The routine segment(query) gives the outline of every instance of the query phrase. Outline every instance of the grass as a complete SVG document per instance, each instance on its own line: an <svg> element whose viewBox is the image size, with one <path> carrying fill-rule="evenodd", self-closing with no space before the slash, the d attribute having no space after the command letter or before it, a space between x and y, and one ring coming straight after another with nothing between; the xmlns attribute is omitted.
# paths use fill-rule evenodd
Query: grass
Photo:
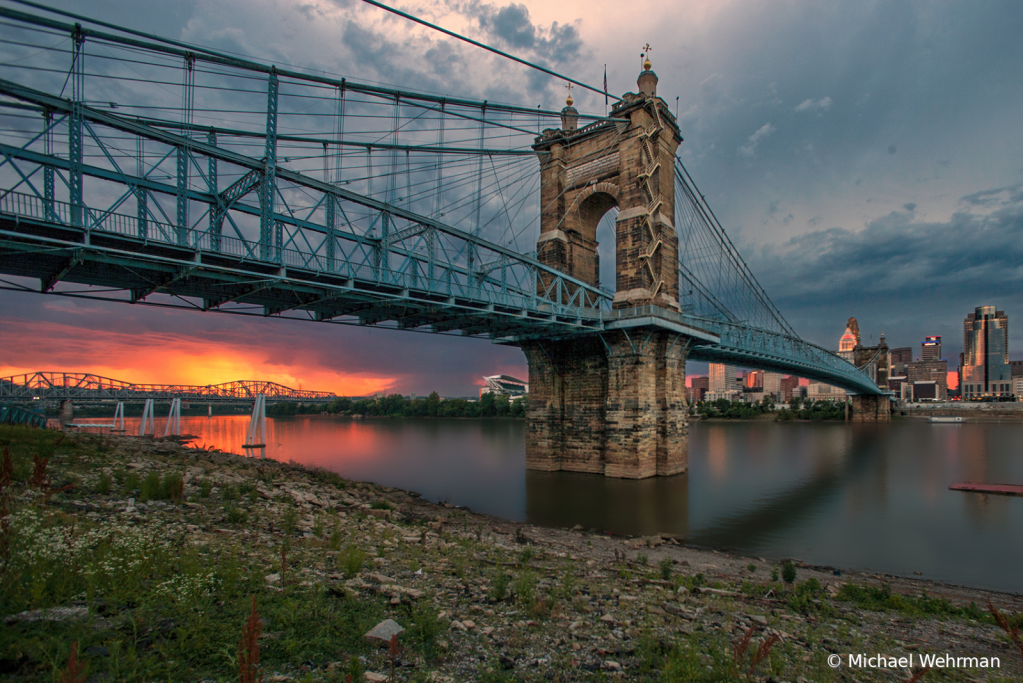
<svg viewBox="0 0 1023 683"><path fill-rule="evenodd" d="M846 583L839 590L835 599L855 604L859 608L874 611L895 611L912 616L936 615L958 617L993 623L993 619L984 610L973 603L964 607L952 605L947 599L928 596L925 592L918 596L904 595L893 592L889 584L869 585Z"/></svg>
<svg viewBox="0 0 1023 683"><path fill-rule="evenodd" d="M158 680L238 680L237 655L243 627L252 613L252 597L258 594L258 611L265 637L258 640L263 671L302 666L306 662L328 660L359 663L358 656L374 657L376 650L365 642L362 635L386 616L414 621L402 646L418 657L436 657L443 628L435 612L415 605L410 614L395 614L387 596L337 594L320 585L293 585L285 592L266 590L263 577L278 567L274 549L251 546L231 538L218 539L217 545L188 543L184 524L141 517L129 522L115 516L96 520L64 511L66 501L78 495L74 489L54 494L43 504L16 503L11 514L11 553L0 569L0 618L26 610L78 603L89 607L90 620L64 623L18 622L0 627L0 650L6 673L24 679L57 680L59 672L67 672L73 644L77 644L76 663L84 662L89 680L143 681ZM12 485L25 487L32 473L33 454L49 452L47 473L57 485L73 477L87 482L87 492L140 489L139 498L150 500L173 499L180 489L181 476L175 472L139 474L114 467L115 477L99 469L111 462L111 447L88 437L56 444L54 432L0 426L0 442L10 444ZM226 521L240 524L254 512L228 494ZM309 553L323 553L312 541L298 549L297 540L288 562L310 566ZM350 545L344 560L347 570L357 574L368 556ZM67 471L72 452L83 472ZM206 514L219 514L219 505L213 503ZM103 648L104 655L90 654L90 648Z"/></svg>

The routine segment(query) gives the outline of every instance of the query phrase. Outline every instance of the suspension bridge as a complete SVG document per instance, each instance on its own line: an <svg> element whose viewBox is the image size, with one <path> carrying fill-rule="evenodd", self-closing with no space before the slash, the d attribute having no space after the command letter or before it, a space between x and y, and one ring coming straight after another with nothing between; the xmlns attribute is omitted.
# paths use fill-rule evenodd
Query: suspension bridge
<svg viewBox="0 0 1023 683"><path fill-rule="evenodd" d="M817 379L849 390L862 419L885 419L888 401L875 380L876 358L862 368L799 338L751 273L675 153L682 137L666 103L656 95L657 77L647 64L634 92L617 99L608 116L580 113L569 103L560 111L404 90L268 64L54 11L36 14L0 6L4 30L0 87L0 268L6 289L165 307L476 337L522 347L530 364L531 399L527 465L539 469L576 469L620 476L668 474L685 469L684 360L723 362ZM598 233L615 243L615 289L599 279ZM613 465L620 460L640 462L645 448L669 465ZM661 368L647 379L628 376L629 363ZM647 387L652 393L625 396L622 387ZM627 435L650 429L652 442Z"/></svg>

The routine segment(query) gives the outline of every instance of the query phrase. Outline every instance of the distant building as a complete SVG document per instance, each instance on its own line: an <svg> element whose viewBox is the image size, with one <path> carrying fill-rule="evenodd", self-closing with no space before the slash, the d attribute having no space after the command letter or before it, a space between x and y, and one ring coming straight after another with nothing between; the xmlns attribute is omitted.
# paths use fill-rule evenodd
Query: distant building
<svg viewBox="0 0 1023 683"><path fill-rule="evenodd" d="M780 390L783 398L783 402L788 402L795 396L799 396L799 378L794 376L788 376L780 379Z"/></svg>
<svg viewBox="0 0 1023 683"><path fill-rule="evenodd" d="M937 386L937 400L945 400L947 396L947 362L943 360L922 360L907 364L907 381L912 384L923 382L935 382ZM921 396L914 388L914 399Z"/></svg>
<svg viewBox="0 0 1023 683"><path fill-rule="evenodd" d="M964 322L964 350L960 369L961 379L960 389L965 400L988 397L1006 397L1012 395L1011 368L1008 358L1008 319L1004 311L997 311L994 306L976 307L974 313L968 314Z"/></svg>
<svg viewBox="0 0 1023 683"><path fill-rule="evenodd" d="M907 382L908 377L903 374L901 375L894 375L888 378L888 388L894 392L896 396L901 396L902 394L901 388L903 384Z"/></svg>
<svg viewBox="0 0 1023 683"><path fill-rule="evenodd" d="M484 377L485 385L480 388L480 397L488 393L492 393L496 395L506 395L512 398L516 398L528 395L528 383L515 377L504 375L496 375L498 376Z"/></svg>
<svg viewBox="0 0 1023 683"><path fill-rule="evenodd" d="M927 336L921 346L921 359L925 361L932 360L938 360L942 358L941 339L941 335L936 336Z"/></svg>
<svg viewBox="0 0 1023 683"><path fill-rule="evenodd" d="M940 394L941 389L936 381L916 381L903 386L910 389L908 398L914 401L923 401L927 400L934 401L945 400Z"/></svg>
<svg viewBox="0 0 1023 683"><path fill-rule="evenodd" d="M714 363L709 363L709 391L721 393L719 392L737 391L740 387L739 381L736 375L736 366Z"/></svg>
<svg viewBox="0 0 1023 683"><path fill-rule="evenodd" d="M890 350L890 355L892 370L892 375L906 375L906 364L913 362L913 353L911 347L895 348Z"/></svg>
<svg viewBox="0 0 1023 683"><path fill-rule="evenodd" d="M821 401L832 401L845 400L847 395L846 390L834 386L818 382L811 382L807 387L806 400Z"/></svg>
<svg viewBox="0 0 1023 683"><path fill-rule="evenodd" d="M840 339L838 355L852 362L854 349L860 344L860 334L857 319L851 316L847 322L847 326Z"/></svg>
<svg viewBox="0 0 1023 683"><path fill-rule="evenodd" d="M1023 377L1023 361L1010 361L1010 367L1011 377L1015 378L1018 377Z"/></svg>
<svg viewBox="0 0 1023 683"><path fill-rule="evenodd" d="M741 401L743 400L743 392L736 390L730 390L726 391L710 391L706 392L704 400L710 402L716 401L722 399L732 402Z"/></svg>
<svg viewBox="0 0 1023 683"><path fill-rule="evenodd" d="M705 400L705 395L709 390L709 378L706 376L698 376L692 378L691 389L692 401L696 402Z"/></svg>
<svg viewBox="0 0 1023 683"><path fill-rule="evenodd" d="M764 394L772 397L774 401L779 402L783 401L781 388L782 376L780 373L766 372L763 374L762 385Z"/></svg>
<svg viewBox="0 0 1023 683"><path fill-rule="evenodd" d="M1017 401L1023 401L1023 375L1022 375L1012 377L1013 394Z"/></svg>

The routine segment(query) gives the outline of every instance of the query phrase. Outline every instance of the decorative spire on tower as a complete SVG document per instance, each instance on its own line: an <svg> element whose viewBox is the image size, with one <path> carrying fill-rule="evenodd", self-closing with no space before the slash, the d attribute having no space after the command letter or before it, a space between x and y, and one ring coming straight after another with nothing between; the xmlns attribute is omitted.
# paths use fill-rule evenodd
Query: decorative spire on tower
<svg viewBox="0 0 1023 683"><path fill-rule="evenodd" d="M566 101L566 105L562 110L561 114L562 124L562 130L566 132L576 131L578 124L578 112L573 106L573 98L571 97L572 83L565 84L568 94Z"/></svg>
<svg viewBox="0 0 1023 683"><path fill-rule="evenodd" d="M643 48L644 52L640 55L645 58L643 65L644 69L641 73L637 82L640 92L649 97L656 97L656 87L658 80L656 74L651 70L652 64L649 58L649 52L653 49L648 42Z"/></svg>

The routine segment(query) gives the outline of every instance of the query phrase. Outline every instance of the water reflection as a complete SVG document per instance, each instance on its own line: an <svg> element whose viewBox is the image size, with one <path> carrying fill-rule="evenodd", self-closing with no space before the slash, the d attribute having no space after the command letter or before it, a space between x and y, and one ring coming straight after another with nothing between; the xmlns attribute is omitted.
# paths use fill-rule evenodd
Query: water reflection
<svg viewBox="0 0 1023 683"><path fill-rule="evenodd" d="M672 476L637 480L614 479L591 474L527 471L525 479L526 497L526 518L533 524L562 527L582 526L620 534L646 535L663 534L687 535L689 518L689 473Z"/></svg>

